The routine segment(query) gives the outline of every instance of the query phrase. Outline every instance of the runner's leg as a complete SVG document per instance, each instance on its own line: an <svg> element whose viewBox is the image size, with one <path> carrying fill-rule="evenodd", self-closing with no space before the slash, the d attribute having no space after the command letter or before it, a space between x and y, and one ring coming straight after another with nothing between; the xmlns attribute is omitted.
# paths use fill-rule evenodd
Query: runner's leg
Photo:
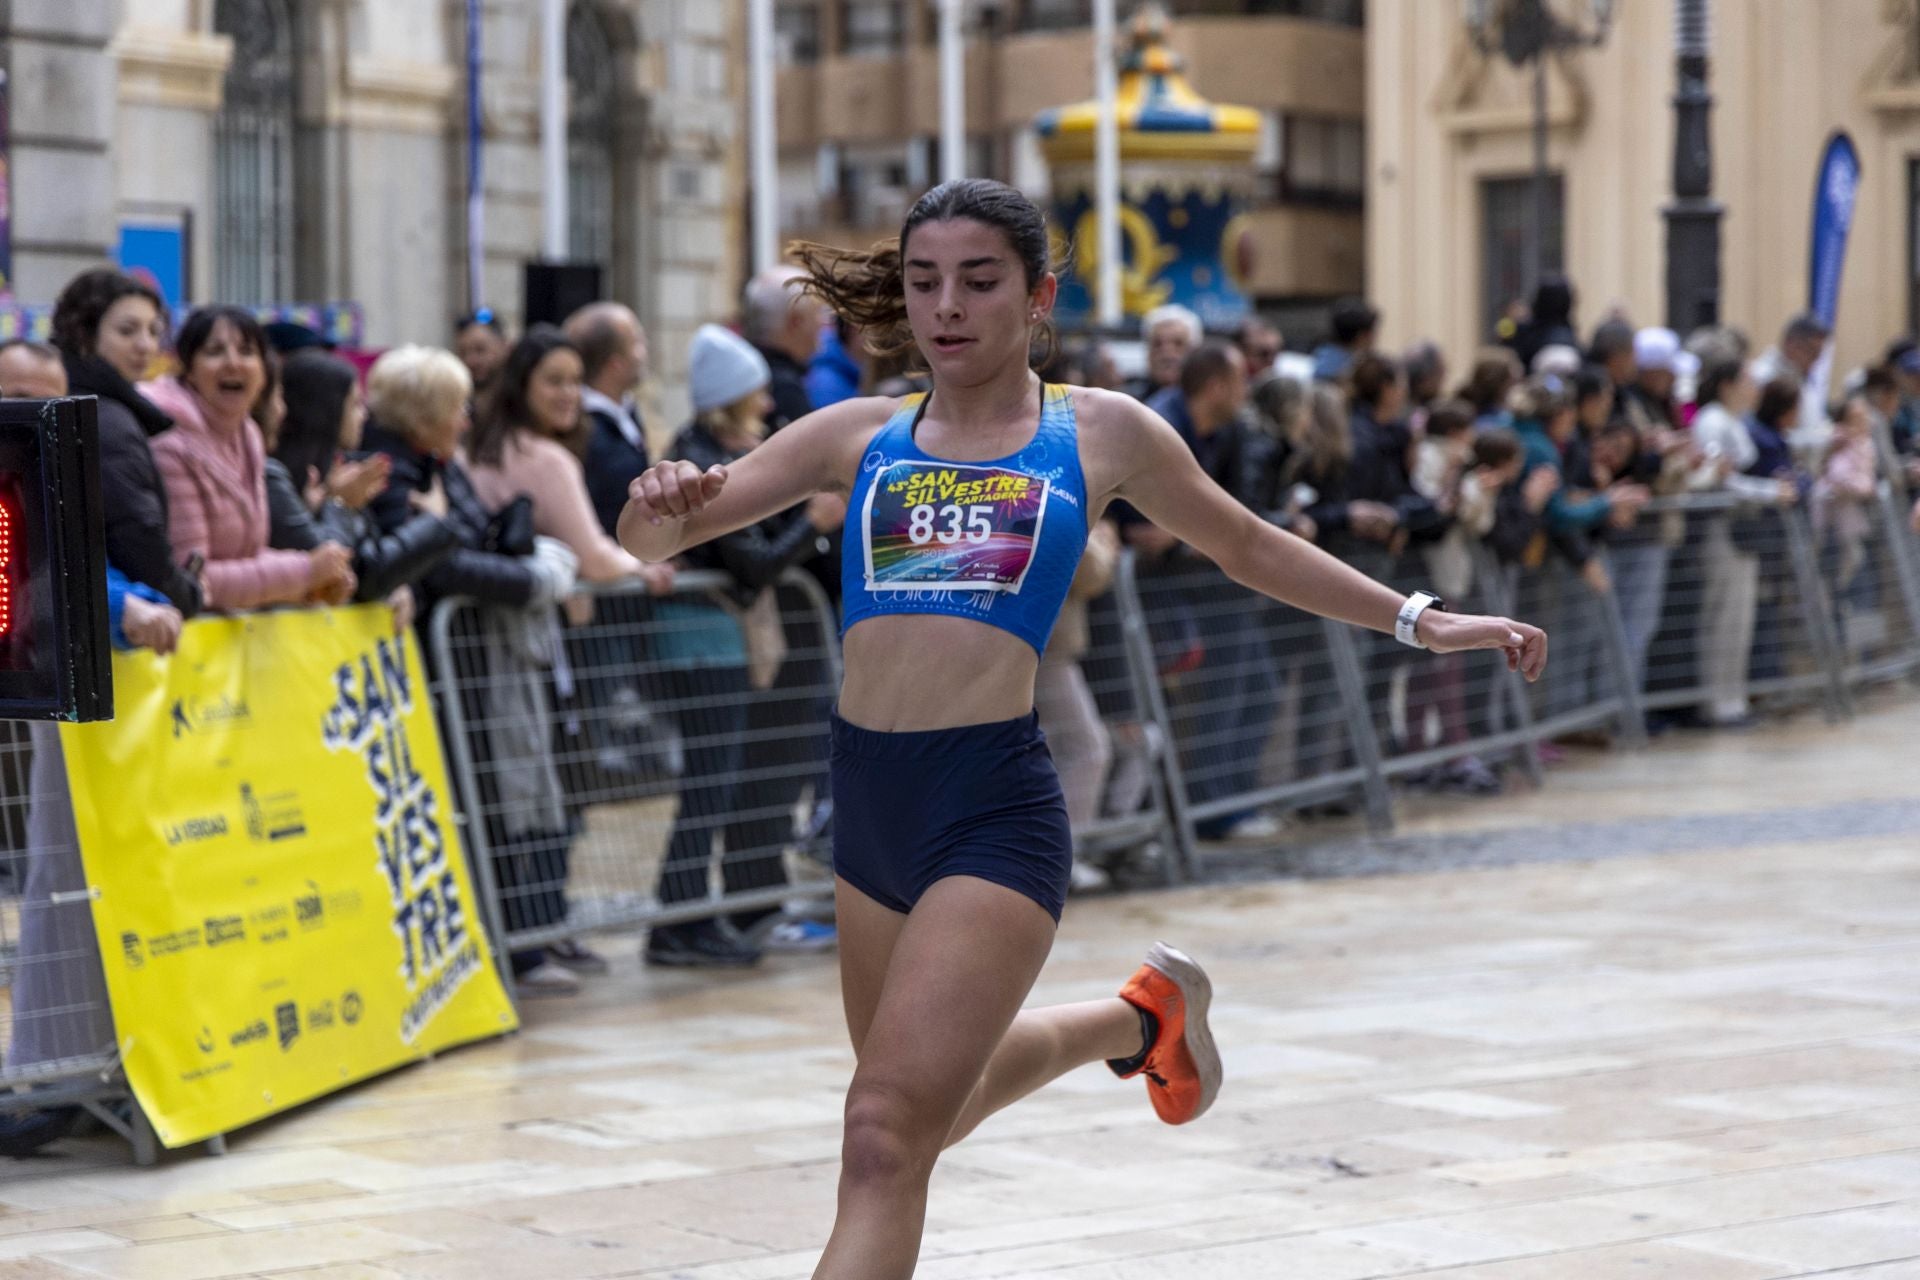
<svg viewBox="0 0 1920 1280"><path fill-rule="evenodd" d="M905 1280L916 1264L925 1214L927 1182L939 1153L977 1091L1049 952L1056 925L1046 911L1019 893L974 877L953 876L928 889L898 932L864 1035L857 1035L871 973L847 993L850 1026L856 1031L860 1062L848 1094L838 1217L815 1280ZM1138 1051L1138 1018L1118 1055ZM875 933L869 912L856 911L854 929ZM855 944L869 959L880 950L869 939Z"/></svg>

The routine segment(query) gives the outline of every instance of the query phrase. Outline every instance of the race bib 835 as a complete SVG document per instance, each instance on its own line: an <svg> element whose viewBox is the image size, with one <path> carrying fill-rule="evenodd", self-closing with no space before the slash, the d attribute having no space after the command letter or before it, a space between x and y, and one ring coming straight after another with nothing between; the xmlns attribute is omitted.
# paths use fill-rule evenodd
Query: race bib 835
<svg viewBox="0 0 1920 1280"><path fill-rule="evenodd" d="M896 462L884 468L872 483L862 521L868 590L996 591L1018 593L1033 559L1049 497L1049 481L1009 468L932 462Z"/></svg>

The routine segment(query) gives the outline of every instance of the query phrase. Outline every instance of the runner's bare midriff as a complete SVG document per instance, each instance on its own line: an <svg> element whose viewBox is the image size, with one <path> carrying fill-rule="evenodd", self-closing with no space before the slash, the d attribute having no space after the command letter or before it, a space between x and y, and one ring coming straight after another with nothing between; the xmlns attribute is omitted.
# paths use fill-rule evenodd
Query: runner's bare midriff
<svg viewBox="0 0 1920 1280"><path fill-rule="evenodd" d="M1031 711L1038 660L1031 646L1016 636L974 620L936 615L892 615L865 619L844 636L845 677L837 706L840 716L859 727L886 732L910 732L998 722L1022 717Z"/></svg>

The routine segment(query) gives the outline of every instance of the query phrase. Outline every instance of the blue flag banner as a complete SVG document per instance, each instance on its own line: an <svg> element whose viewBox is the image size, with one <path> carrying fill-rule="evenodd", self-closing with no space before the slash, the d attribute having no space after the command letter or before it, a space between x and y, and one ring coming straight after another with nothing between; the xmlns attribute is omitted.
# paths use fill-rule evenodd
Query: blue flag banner
<svg viewBox="0 0 1920 1280"><path fill-rule="evenodd" d="M1832 328L1836 321L1847 240L1853 218L1861 172L1857 151L1846 133L1837 131L1827 143L1818 172L1813 211L1811 244L1809 309Z"/></svg>
<svg viewBox="0 0 1920 1280"><path fill-rule="evenodd" d="M484 305L484 128L482 110L482 0L466 0L467 137L467 231L469 303L476 310Z"/></svg>

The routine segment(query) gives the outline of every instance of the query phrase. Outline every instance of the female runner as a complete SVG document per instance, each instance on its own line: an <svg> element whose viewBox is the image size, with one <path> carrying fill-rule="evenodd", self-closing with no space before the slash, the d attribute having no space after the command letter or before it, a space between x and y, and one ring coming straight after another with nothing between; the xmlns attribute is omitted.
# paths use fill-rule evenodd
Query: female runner
<svg viewBox="0 0 1920 1280"><path fill-rule="evenodd" d="M931 1172L939 1154L995 1112L1075 1067L1104 1059L1122 1078L1144 1074L1159 1117L1184 1124L1212 1105L1222 1073L1207 1022L1210 985L1197 964L1159 944L1114 1000L1021 1010L1052 944L1071 869L1071 839L1058 783L1032 711L1036 666L1093 524L1111 501L1123 498L1248 587L1315 613L1391 633L1434 650L1504 649L1509 666L1537 679L1547 657L1544 633L1509 620L1448 614L1428 597L1405 598L1249 512L1206 477L1177 433L1155 413L1118 393L1042 385L1028 355L1057 295L1043 214L1020 192L996 182L963 179L933 188L908 213L898 245L862 255L801 245L811 291L870 334L892 330L917 346L932 374L931 394L844 402L799 419L730 467L663 461L634 481L618 535L636 557L655 562L828 491L849 499L843 570L845 678L833 724L834 859L844 1005L858 1064L846 1100L838 1214L815 1280L903 1280L915 1271Z"/></svg>

